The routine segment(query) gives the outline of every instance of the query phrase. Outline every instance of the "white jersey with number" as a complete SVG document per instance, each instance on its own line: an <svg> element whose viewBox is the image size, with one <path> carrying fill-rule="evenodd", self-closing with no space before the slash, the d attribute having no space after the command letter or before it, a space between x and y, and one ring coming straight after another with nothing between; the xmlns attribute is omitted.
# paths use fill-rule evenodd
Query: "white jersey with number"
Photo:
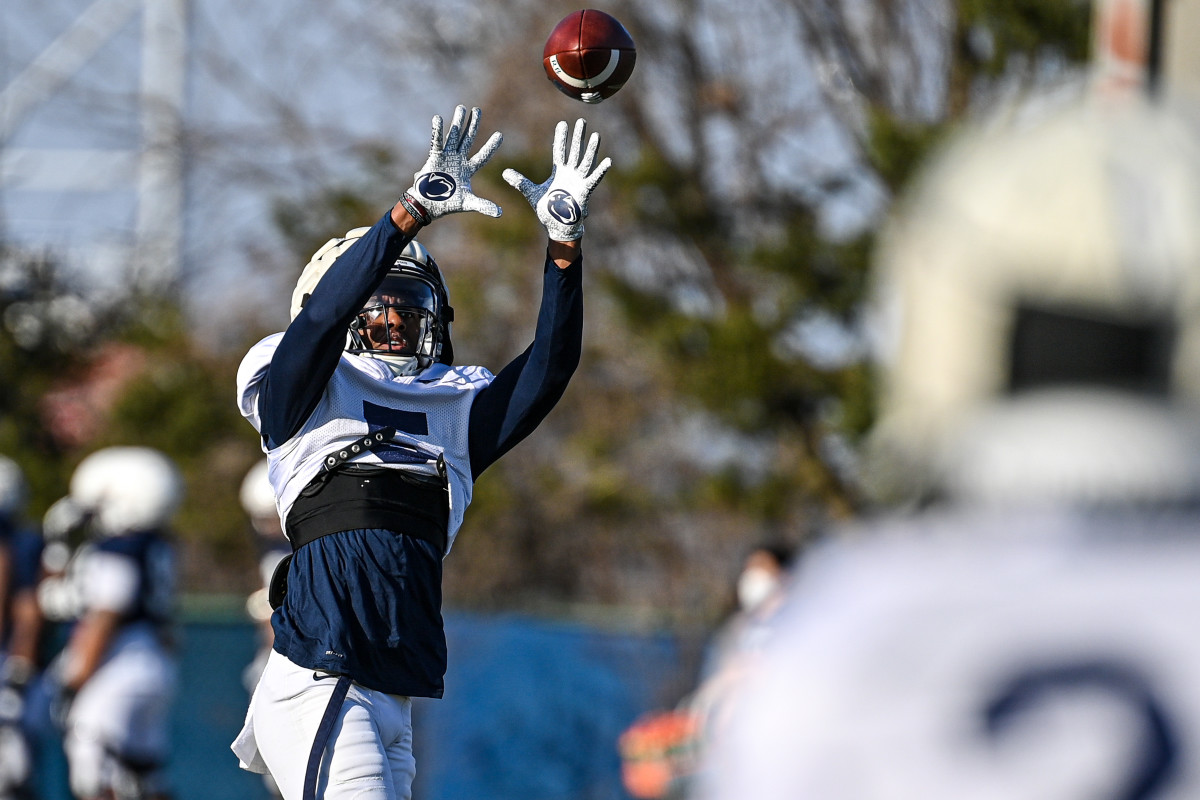
<svg viewBox="0 0 1200 800"><path fill-rule="evenodd" d="M439 458L445 464L450 490L450 514L447 544L448 553L472 497L473 483L469 457L468 428L471 406L478 392L490 384L494 377L486 368L476 366L450 367L437 363L415 376L395 377L381 361L344 353L317 405L298 433L276 448L267 451L269 477L275 491L280 518L285 520L300 491L321 471L324 458L383 428L395 428L395 437L387 447L355 457L353 462L402 469L430 475L437 474ZM274 334L257 343L244 358L238 373L239 406L243 415L261 432L257 401L269 364L283 334Z"/></svg>
<svg viewBox="0 0 1200 800"><path fill-rule="evenodd" d="M818 548L805 562L758 672L745 682L730 732L713 746L700 797L709 800L820 798L824 800L929 800L1138 797L1180 800L1200 793L1200 518L1130 515L1120 518L1087 516L925 519L876 529Z"/></svg>

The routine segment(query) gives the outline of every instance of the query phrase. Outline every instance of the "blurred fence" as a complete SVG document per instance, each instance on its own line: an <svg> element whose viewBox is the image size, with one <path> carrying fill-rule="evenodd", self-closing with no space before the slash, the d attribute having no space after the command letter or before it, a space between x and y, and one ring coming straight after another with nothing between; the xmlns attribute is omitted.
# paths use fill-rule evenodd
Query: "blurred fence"
<svg viewBox="0 0 1200 800"><path fill-rule="evenodd" d="M615 739L641 712L673 702L687 685L697 646L697 636L630 633L515 615L446 614L450 659L444 700L418 700L414 705L415 743L418 771L413 796L426 800L620 800L627 797L621 786ZM182 628L181 690L175 709L171 771L178 800L266 800L270 797L259 776L240 771L228 745L240 727L247 701L241 674L255 654L254 627L231 611L191 614ZM43 740L39 772L40 796L45 800L69 800L62 757L56 739Z"/></svg>

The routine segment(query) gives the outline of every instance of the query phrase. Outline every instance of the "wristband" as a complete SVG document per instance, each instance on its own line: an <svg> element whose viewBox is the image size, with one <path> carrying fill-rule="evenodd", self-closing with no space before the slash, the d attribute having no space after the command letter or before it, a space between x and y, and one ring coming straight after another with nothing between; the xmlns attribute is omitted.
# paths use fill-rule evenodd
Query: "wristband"
<svg viewBox="0 0 1200 800"><path fill-rule="evenodd" d="M428 225L432 221L432 217L426 209L406 192L400 196L399 201L408 213L423 227Z"/></svg>

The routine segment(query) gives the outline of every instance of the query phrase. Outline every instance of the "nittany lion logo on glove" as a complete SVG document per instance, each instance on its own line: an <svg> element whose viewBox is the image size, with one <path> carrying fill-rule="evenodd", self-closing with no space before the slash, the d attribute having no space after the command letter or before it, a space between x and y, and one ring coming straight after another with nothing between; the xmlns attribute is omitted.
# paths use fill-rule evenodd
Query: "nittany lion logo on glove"
<svg viewBox="0 0 1200 800"><path fill-rule="evenodd" d="M547 210L555 219L565 225L574 225L582 219L582 212L579 205L571 194L563 190L559 189L550 192L547 198Z"/></svg>
<svg viewBox="0 0 1200 800"><path fill-rule="evenodd" d="M573 136L568 137L568 124L564 120L558 123L555 130L553 153L554 165L549 179L542 183L536 183L514 169L506 169L503 174L504 180L521 192L533 208L552 240L563 242L578 240L583 234L583 220L586 215L590 196L611 165L611 159L605 158L592 170L599 145L599 134L593 133L585 146L586 122L580 118L576 123Z"/></svg>
<svg viewBox="0 0 1200 800"><path fill-rule="evenodd" d="M457 187L455 179L449 174L445 172L436 171L422 175L417 182L416 187L419 193L424 197L430 200L446 200L453 196Z"/></svg>

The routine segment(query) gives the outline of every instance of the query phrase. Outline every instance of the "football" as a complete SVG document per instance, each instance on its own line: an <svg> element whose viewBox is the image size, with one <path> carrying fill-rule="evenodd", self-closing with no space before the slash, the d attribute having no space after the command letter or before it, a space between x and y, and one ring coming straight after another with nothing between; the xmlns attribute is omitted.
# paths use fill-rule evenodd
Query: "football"
<svg viewBox="0 0 1200 800"><path fill-rule="evenodd" d="M605 12L593 9L584 9L570 14L555 25L546 41L543 53L543 64L547 77L561 92L574 99L587 103L598 103L616 93L628 80L633 70L636 58L636 48L631 35L617 19Z"/></svg>

